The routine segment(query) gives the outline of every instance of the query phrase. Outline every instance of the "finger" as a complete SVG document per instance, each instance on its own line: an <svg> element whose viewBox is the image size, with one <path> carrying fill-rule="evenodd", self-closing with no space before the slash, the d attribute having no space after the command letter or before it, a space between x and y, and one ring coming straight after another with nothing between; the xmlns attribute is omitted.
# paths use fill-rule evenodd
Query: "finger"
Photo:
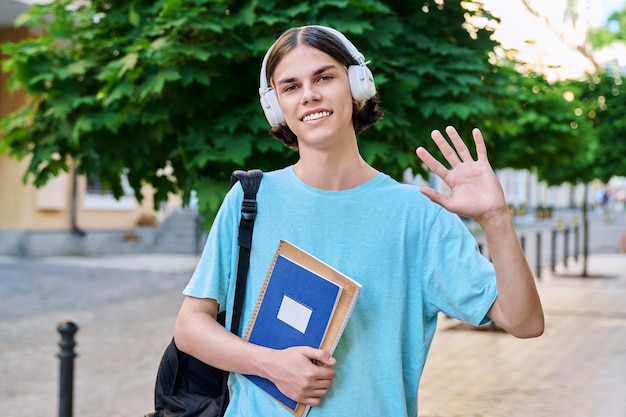
<svg viewBox="0 0 626 417"><path fill-rule="evenodd" d="M456 166L461 162L456 152L450 145L443 135L437 130L433 130L431 133L431 137L438 147L442 153L444 157L452 167Z"/></svg>
<svg viewBox="0 0 626 417"><path fill-rule="evenodd" d="M316 387L310 389L306 396L309 397L316 397L320 398L326 395L332 385L333 379L323 379L316 381Z"/></svg>
<svg viewBox="0 0 626 417"><path fill-rule="evenodd" d="M487 151L485 143L483 136L481 132L478 128L474 128L472 132L476 149L477 159L480 160L487 159Z"/></svg>
<svg viewBox="0 0 626 417"><path fill-rule="evenodd" d="M319 366L315 375L316 383L320 383L320 382L324 381L330 384L336 376L336 371L332 366L320 365Z"/></svg>
<svg viewBox="0 0 626 417"><path fill-rule="evenodd" d="M320 397L315 397L307 398L301 401L298 401L309 406L317 406L320 404L322 396L318 396Z"/></svg>
<svg viewBox="0 0 626 417"><path fill-rule="evenodd" d="M446 127L446 132L450 138L452 142L461 161L468 161L473 160L472 156L469 150L457 131L453 126Z"/></svg>
<svg viewBox="0 0 626 417"><path fill-rule="evenodd" d="M308 396L312 398L322 398L328 394L329 389L327 388L319 388L312 390Z"/></svg>
<svg viewBox="0 0 626 417"><path fill-rule="evenodd" d="M429 169L434 173L441 178L444 178L448 170L448 169L431 155L426 149L422 147L418 147L416 150L416 154Z"/></svg>
<svg viewBox="0 0 626 417"><path fill-rule="evenodd" d="M316 389L322 390L326 390L332 386L334 378L319 378L316 382Z"/></svg>
<svg viewBox="0 0 626 417"><path fill-rule="evenodd" d="M446 203L449 198L449 197L437 191L432 188L423 186L424 187L420 187L420 192L430 199L432 201L444 207L446 207Z"/></svg>
<svg viewBox="0 0 626 417"><path fill-rule="evenodd" d="M318 349L310 348L305 353L306 356L313 361L322 366L334 366L336 363L336 359L328 352L322 349Z"/></svg>

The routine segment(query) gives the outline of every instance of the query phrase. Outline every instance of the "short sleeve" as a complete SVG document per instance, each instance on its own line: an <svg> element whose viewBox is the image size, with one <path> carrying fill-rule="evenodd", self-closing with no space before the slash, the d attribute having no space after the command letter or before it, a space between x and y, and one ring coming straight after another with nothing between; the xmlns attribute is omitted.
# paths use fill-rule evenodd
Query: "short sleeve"
<svg viewBox="0 0 626 417"><path fill-rule="evenodd" d="M474 325L484 324L489 321L487 314L497 296L495 273L492 263L480 253L476 240L459 217L442 208L436 216L429 231L423 257L424 289L424 303L430 316L442 312L449 316Z"/></svg>

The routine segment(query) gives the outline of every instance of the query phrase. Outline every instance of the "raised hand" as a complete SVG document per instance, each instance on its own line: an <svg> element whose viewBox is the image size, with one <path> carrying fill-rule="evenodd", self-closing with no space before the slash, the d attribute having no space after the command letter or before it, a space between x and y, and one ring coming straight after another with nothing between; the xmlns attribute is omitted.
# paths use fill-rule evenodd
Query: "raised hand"
<svg viewBox="0 0 626 417"><path fill-rule="evenodd" d="M476 220L479 224L488 220L492 214L501 213L508 210L502 188L488 160L486 148L483 137L479 129L473 129L472 133L476 149L477 159L474 160L469 150L454 127L448 126L445 130L450 139L450 144L440 131L434 130L430 135L451 167L448 168L438 161L423 147L418 147L415 152L428 168L445 182L451 191L450 195L443 194L429 187L421 187L420 191L429 198L450 211Z"/></svg>

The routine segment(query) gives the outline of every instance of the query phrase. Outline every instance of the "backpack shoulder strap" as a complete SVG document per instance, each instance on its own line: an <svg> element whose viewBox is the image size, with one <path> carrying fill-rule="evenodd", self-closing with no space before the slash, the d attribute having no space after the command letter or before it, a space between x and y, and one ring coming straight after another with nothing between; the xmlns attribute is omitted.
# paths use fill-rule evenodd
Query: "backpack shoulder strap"
<svg viewBox="0 0 626 417"><path fill-rule="evenodd" d="M242 201L241 214L238 239L239 247L239 255L237 277L233 310L231 324L231 333L238 334L245 287L248 271L253 228L257 210L256 196L263 174L262 170L254 169L247 171L237 170L232 173L231 178L231 187L238 181L240 182L244 192L244 196Z"/></svg>

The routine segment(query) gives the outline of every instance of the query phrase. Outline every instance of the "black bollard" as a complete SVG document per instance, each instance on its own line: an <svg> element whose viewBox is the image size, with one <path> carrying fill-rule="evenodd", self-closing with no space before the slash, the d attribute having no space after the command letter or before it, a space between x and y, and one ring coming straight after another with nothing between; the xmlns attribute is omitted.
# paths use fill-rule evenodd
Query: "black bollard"
<svg viewBox="0 0 626 417"><path fill-rule="evenodd" d="M551 234L551 263L550 265L552 273L556 272L555 271L556 261L556 248L557 230L552 229Z"/></svg>
<svg viewBox="0 0 626 417"><path fill-rule="evenodd" d="M63 321L58 326L58 331L62 337L59 343L60 351L58 355L60 363L59 398L59 417L72 417L73 413L73 387L74 365L74 360L77 355L74 350L76 343L74 339L74 335L78 330L78 326L71 321Z"/></svg>
<svg viewBox="0 0 626 417"><path fill-rule="evenodd" d="M564 232L564 244L563 249L564 265L567 269L568 264L569 250L569 237L570 229L565 227Z"/></svg>
<svg viewBox="0 0 626 417"><path fill-rule="evenodd" d="M579 250L579 230L580 228L578 224L574 227L574 258L575 262L578 262Z"/></svg>
<svg viewBox="0 0 626 417"><path fill-rule="evenodd" d="M536 272L537 278L541 278L541 233L539 230L536 235Z"/></svg>

